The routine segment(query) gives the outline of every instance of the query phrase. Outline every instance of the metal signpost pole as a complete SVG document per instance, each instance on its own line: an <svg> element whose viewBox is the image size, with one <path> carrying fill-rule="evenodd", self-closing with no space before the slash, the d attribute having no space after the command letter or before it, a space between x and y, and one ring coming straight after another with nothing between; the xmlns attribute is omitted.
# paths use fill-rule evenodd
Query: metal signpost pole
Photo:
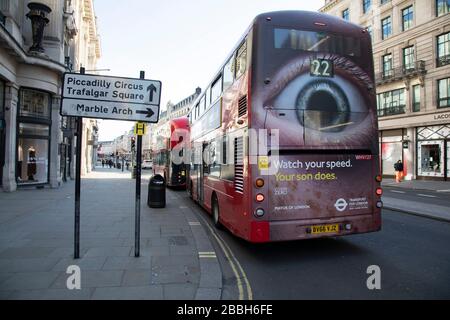
<svg viewBox="0 0 450 320"><path fill-rule="evenodd" d="M142 135L137 135L136 156L136 192L135 215L135 257L139 257L140 253L140 215L141 181L141 175L142 141ZM140 79L145 79L145 72L141 70L140 75Z"/></svg>
<svg viewBox="0 0 450 320"><path fill-rule="evenodd" d="M81 164L82 142L83 117L77 117L77 127L76 150L76 169L75 192L75 212L74 235L74 259L79 259L80 255L80 200L81 178ZM85 74L85 68L81 66L80 70L80 74Z"/></svg>
<svg viewBox="0 0 450 320"><path fill-rule="evenodd" d="M79 73L64 73L62 95L60 111L60 115L65 117L70 116L78 118L77 125L77 133L75 203L74 250L74 258L78 259L80 255L80 215L81 157L83 118L93 118L132 121L138 121L141 135L137 137L137 150L131 155L136 158L136 192L135 213L136 217L135 226L135 256L139 257L140 233L140 208L141 186L142 136L145 127L141 122L157 123L159 119L159 109L161 94L161 80L145 80L145 73L141 70L140 79L94 75L85 74L85 69L81 68ZM116 166L121 163L117 154L112 153Z"/></svg>

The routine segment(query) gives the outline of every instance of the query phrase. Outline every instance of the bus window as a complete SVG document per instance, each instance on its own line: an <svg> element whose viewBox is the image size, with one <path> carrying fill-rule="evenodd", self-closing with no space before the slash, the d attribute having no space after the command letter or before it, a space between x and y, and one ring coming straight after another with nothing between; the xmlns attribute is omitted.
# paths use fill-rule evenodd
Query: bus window
<svg viewBox="0 0 450 320"><path fill-rule="evenodd" d="M223 70L223 91L224 91L229 88L232 84L234 80L234 71L235 73L234 66L235 68L234 60L234 56L229 59L229 60L226 64Z"/></svg>
<svg viewBox="0 0 450 320"><path fill-rule="evenodd" d="M247 51L246 40L244 40L244 41L237 51L236 62L236 79L240 77L245 71L246 69Z"/></svg>
<svg viewBox="0 0 450 320"><path fill-rule="evenodd" d="M204 111L206 107L206 103L205 105L206 101L205 96L204 94L200 101L200 106L198 110L199 114L198 112L198 117L200 116L200 112L202 106Z"/></svg>
<svg viewBox="0 0 450 320"><path fill-rule="evenodd" d="M229 158L230 154L227 151L230 146L228 146L229 140L225 135L222 139L222 164L220 167L220 175L222 179L232 181L234 180L234 160Z"/></svg>
<svg viewBox="0 0 450 320"><path fill-rule="evenodd" d="M215 81L212 86L211 89L211 101L214 102L215 102L217 98L219 98L222 92L222 76L220 75Z"/></svg>
<svg viewBox="0 0 450 320"><path fill-rule="evenodd" d="M210 92L211 88L209 86L206 90L206 104L204 106L204 111L208 106L209 108L209 106L211 102L211 90Z"/></svg>

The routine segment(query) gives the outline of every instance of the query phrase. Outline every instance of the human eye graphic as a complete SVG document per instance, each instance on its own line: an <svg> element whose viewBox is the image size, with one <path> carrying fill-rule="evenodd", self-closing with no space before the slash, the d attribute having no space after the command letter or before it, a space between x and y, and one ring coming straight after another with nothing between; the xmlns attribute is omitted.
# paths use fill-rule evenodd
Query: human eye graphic
<svg viewBox="0 0 450 320"><path fill-rule="evenodd" d="M305 136L305 144L321 143L340 144L346 144L355 140L354 135L359 136L361 140L372 132L370 112L372 112L370 94L373 89L372 81L366 73L358 67L349 59L333 54L317 54L315 58L307 57L301 57L291 61L280 69L273 78L272 84L266 92L264 106L271 110L272 117L286 110L293 118L294 114L298 123L297 131ZM318 77L313 74L317 72L316 61L328 61L333 64L334 75L325 77ZM274 121L287 136L289 130L294 134L292 126L294 120L290 118L291 126L280 126L280 121Z"/></svg>

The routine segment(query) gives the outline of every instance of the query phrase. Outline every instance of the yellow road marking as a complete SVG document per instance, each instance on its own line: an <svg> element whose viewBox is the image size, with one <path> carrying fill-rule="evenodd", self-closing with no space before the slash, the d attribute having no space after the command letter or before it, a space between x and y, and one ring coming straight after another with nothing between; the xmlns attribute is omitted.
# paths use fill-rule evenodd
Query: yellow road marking
<svg viewBox="0 0 450 320"><path fill-rule="evenodd" d="M218 243L225 255L228 261L237 280L237 285L239 293L239 300L244 300L244 290L241 279L241 276L244 280L247 290L248 301L253 299L251 287L247 277L242 267L230 248L208 223L203 217L199 215L201 219L205 222L205 224ZM240 275L237 269L235 264L232 259L235 261L242 275Z"/></svg>

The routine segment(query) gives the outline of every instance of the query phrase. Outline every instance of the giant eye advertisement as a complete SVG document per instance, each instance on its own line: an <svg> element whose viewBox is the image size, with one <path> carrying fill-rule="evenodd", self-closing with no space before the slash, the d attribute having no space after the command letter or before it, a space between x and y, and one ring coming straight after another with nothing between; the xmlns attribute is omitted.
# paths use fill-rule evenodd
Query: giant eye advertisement
<svg viewBox="0 0 450 320"><path fill-rule="evenodd" d="M279 152L268 157L270 173L265 174L263 168L259 167L259 173L269 180L268 196L270 219L274 221L305 220L331 218L344 219L348 216L372 216L375 205L374 193L376 169L378 158L378 137L374 88L371 56L362 53L370 51L369 42L360 34L342 32L338 36L328 32L308 31L270 27L265 30L264 44L265 54L256 64L253 101L253 122L256 127L278 132ZM375 220L367 219L356 227L360 233L376 228ZM271 236L274 240L278 236L276 229L271 229ZM302 233L292 229L292 237Z"/></svg>
<svg viewBox="0 0 450 320"><path fill-rule="evenodd" d="M371 72L371 56L361 54L370 49L359 34L354 36L334 35L330 33L278 28L267 28L263 46L267 52L261 59L256 72L256 85L254 97L255 108L260 108L253 119L256 125L269 129L280 129L280 147L299 146L322 148L370 149L375 154L377 149L377 123L375 113L375 95L373 79Z"/></svg>

